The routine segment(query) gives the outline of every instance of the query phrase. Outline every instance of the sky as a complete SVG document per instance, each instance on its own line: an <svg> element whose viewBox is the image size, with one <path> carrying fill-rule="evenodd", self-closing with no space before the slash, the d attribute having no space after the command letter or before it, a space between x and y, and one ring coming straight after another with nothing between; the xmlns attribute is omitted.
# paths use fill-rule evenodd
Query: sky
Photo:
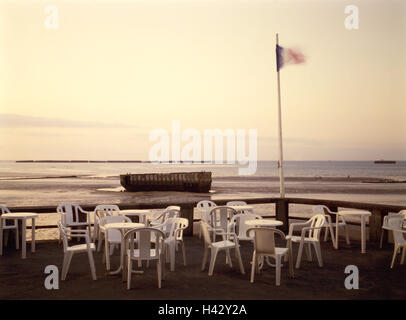
<svg viewBox="0 0 406 320"><path fill-rule="evenodd" d="M306 64L285 66L280 72L284 160L370 160L383 159L406 160L406 30L406 0L329 1L225 0L95 0L91 1L67 0L42 1L2 0L0 5L0 160L45 159L106 159L147 160L153 143L149 138L153 130L164 129L171 135L172 121L180 121L182 131L191 128L203 133L207 129L256 129L258 133L258 160L274 160L278 158L278 104L275 53L275 34L279 33L280 46L302 50L306 58ZM348 15L344 11L347 5L358 6L359 29L345 29L344 21ZM51 4L58 9L58 29L48 29L45 24L50 15L44 9Z"/></svg>

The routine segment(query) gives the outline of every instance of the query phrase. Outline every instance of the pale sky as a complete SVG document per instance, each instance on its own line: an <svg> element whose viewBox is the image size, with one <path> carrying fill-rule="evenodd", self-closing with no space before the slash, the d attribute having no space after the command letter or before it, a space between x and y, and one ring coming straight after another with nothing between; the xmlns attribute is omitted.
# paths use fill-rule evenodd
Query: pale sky
<svg viewBox="0 0 406 320"><path fill-rule="evenodd" d="M284 158L288 160L366 160L385 159L406 160L406 0L329 1L235 0L120 0L102 1L56 0L50 1L2 0L0 6L0 160L25 159L146 159L153 143L149 141L149 133L158 127L170 131L172 120L179 120L183 129L194 128L202 132L206 129L258 129L258 155L260 160L277 159L277 94L275 58L275 33L279 32L280 46L299 48L306 56L306 64L287 66L281 70ZM344 7L351 4L359 8L359 30L346 30ZM58 8L59 29L45 29L45 7L51 4Z"/></svg>

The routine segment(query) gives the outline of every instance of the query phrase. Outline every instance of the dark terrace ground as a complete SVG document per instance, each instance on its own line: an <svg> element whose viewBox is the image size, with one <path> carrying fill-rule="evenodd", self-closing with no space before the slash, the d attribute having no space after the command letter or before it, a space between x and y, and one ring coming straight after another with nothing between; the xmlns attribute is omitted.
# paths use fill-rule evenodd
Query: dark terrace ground
<svg viewBox="0 0 406 320"><path fill-rule="evenodd" d="M406 264L400 265L400 254L392 271L389 266L394 245L386 244L383 249L379 249L377 244L367 242L367 254L361 254L359 241L353 241L349 247L341 240L339 250L333 249L331 242L322 242L322 253L325 267L320 268L315 261L307 262L305 255L300 269L295 269L295 275L293 279L289 277L287 265L282 268L281 287L275 287L275 269L267 266L261 274L256 276L256 283L250 284L249 278L252 247L251 243L243 243L241 249L246 274L242 275L237 268L237 264L232 253L234 267L230 269L225 263L224 253L219 253L213 276L209 277L206 270L202 273L201 268L203 249L202 240L196 237L185 237L187 266L183 266L180 252L178 252L175 272L167 271L165 280L161 289L158 289L155 262L153 262L144 275L134 275L131 290L127 290L120 277L105 274L102 262L102 253L95 253L95 259L98 279L94 282L91 278L87 254L78 254L73 257L66 281L61 281L59 290L46 290L44 286L45 277L44 270L47 265L57 265L61 271L63 257L62 246L55 242L37 242L35 254L30 252L30 245L27 243L27 259L21 259L21 252L7 247L0 261L0 299L146 299L159 300L208 299L212 300L237 299L245 300L256 299L406 299ZM356 265L359 269L359 290L347 290L344 286L344 281L347 275L343 271L347 265ZM118 249L112 258L112 266L117 267L119 260ZM297 245L294 245L294 261L297 254Z"/></svg>

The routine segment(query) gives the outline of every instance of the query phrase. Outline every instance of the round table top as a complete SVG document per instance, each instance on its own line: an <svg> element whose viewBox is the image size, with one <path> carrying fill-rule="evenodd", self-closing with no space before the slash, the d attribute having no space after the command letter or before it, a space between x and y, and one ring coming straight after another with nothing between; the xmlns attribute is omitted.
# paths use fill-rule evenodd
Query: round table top
<svg viewBox="0 0 406 320"><path fill-rule="evenodd" d="M4 219L8 218L12 218L16 219L21 218L37 218L38 216L38 214L37 213L25 212L15 212L11 213L6 213L2 215L1 214L1 218L5 218Z"/></svg>
<svg viewBox="0 0 406 320"><path fill-rule="evenodd" d="M123 215L129 216L133 215L148 214L152 212L151 210L145 209L131 209L127 210L120 210L120 214Z"/></svg>
<svg viewBox="0 0 406 320"><path fill-rule="evenodd" d="M363 216L361 215L370 216L371 214L371 212L367 211L355 210L345 210L341 211L338 211L338 214L341 215L356 215Z"/></svg>
<svg viewBox="0 0 406 320"><path fill-rule="evenodd" d="M106 229L128 229L145 227L145 225L141 223L135 223L123 222L121 223L108 223L103 226Z"/></svg>
<svg viewBox="0 0 406 320"><path fill-rule="evenodd" d="M252 226L279 226L283 225L283 222L277 220L263 219L252 219L254 220L249 220L245 221L245 224Z"/></svg>

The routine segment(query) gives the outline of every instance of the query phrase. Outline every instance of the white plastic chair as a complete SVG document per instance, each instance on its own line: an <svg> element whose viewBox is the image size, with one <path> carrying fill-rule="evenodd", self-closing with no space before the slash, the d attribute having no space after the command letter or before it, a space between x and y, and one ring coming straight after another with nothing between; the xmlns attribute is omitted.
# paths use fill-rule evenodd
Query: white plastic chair
<svg viewBox="0 0 406 320"><path fill-rule="evenodd" d="M404 236L406 232L406 230L402 228L404 221L403 217L390 217L387 222L388 222L388 230L392 230L393 234L394 242L394 250L390 268L393 269L398 252L403 249L401 259L401 264L404 264L405 260L406 252L406 240Z"/></svg>
<svg viewBox="0 0 406 320"><path fill-rule="evenodd" d="M90 212L83 210L79 205L72 203L62 203L57 206L57 211L61 216L61 222L63 226L67 228L72 227L86 227L91 235L91 225ZM80 222L79 220L79 214L86 214L86 222Z"/></svg>
<svg viewBox="0 0 406 320"><path fill-rule="evenodd" d="M99 229L99 222L101 218L108 216L118 215L120 214L120 210L118 206L116 205L97 205L94 210L94 229L93 240L95 243L97 239L98 242L102 241ZM100 251L100 244L98 244L98 251Z"/></svg>
<svg viewBox="0 0 406 320"><path fill-rule="evenodd" d="M93 251L95 251L95 244L90 242L90 238L88 230L71 230L62 225L62 223L58 221L57 223L63 243L64 256L62 272L61 276L61 280L65 280L68 272L72 257L76 253L83 253L87 252L89 260L90 267L93 280L97 280L96 275L94 260L93 255ZM85 238L86 244L81 244L69 246L68 243L68 237L75 238Z"/></svg>
<svg viewBox="0 0 406 320"><path fill-rule="evenodd" d="M338 223L338 227L340 227L344 228L345 232L346 241L347 245L350 245L350 243L348 227L343 216L338 216L338 221L334 222L332 222L331 215L336 214L336 212L332 212L327 206L322 205L318 205L313 207L313 212L316 214L320 214L325 215L326 219L324 241L327 241L328 236L328 232L330 232L330 234L334 248L337 248L337 243L336 245L335 240L334 231L337 226L337 222Z"/></svg>
<svg viewBox="0 0 406 320"><path fill-rule="evenodd" d="M189 224L188 220L184 218L168 218L164 224L153 227L162 231L165 230L170 230L166 233L165 245L167 256L169 255L170 268L171 272L175 270L175 255L177 247L180 244L182 247L182 251L184 266L186 266L186 259L184 243L183 238L183 230L187 228ZM152 240L155 241L155 239Z"/></svg>
<svg viewBox="0 0 406 320"><path fill-rule="evenodd" d="M1 218L0 223L3 223L2 228L4 233L4 230L14 230L15 236L15 243L17 251L19 248L19 235L18 220L16 219L2 219ZM2 215L6 213L11 213L9 209L5 206L0 205L0 214ZM7 231L4 243L6 247L8 243L8 231ZM4 246L3 245L3 233L0 237L0 247ZM6 221L13 221L13 223L8 225L7 226Z"/></svg>
<svg viewBox="0 0 406 320"><path fill-rule="evenodd" d="M212 201L208 200L202 200L197 203L196 207L200 213L201 219L203 221L207 223L210 223L210 216L209 218L210 210L218 205ZM199 233L199 238L201 238L202 233L200 228Z"/></svg>
<svg viewBox="0 0 406 320"><path fill-rule="evenodd" d="M387 231L391 230L388 224L388 219L393 217L404 218L402 219L406 220L406 210L402 210L397 213L389 213L388 215L384 216L381 234L380 241L380 247L381 249L383 245L384 231L387 230Z"/></svg>
<svg viewBox="0 0 406 320"><path fill-rule="evenodd" d="M156 214L154 218L149 220L148 224L151 228L152 227L164 224L166 220L170 219L171 218L175 218L180 217L180 207L178 206L169 206L163 210L163 212ZM161 230L165 233L169 233L169 229L165 228Z"/></svg>
<svg viewBox="0 0 406 320"><path fill-rule="evenodd" d="M132 261L136 259L140 265L144 259L147 261L156 260L157 262L158 286L160 289L164 271L164 241L166 237L162 231L154 228L136 228L127 232L123 238L127 246L129 242L129 249L127 250L127 289L131 289L131 276L133 272L132 267ZM135 248L134 239L137 239L138 248ZM156 241L150 241L153 237Z"/></svg>
<svg viewBox="0 0 406 320"><path fill-rule="evenodd" d="M106 262L106 269L110 271L110 256L114 253L114 249L116 245L121 245L121 240L122 240L120 231L116 229L110 229L106 230L104 227L105 224L110 223L131 223L131 219L127 217L123 216L107 216L99 219L99 224L100 232L103 236L104 241L105 245L105 251L102 259ZM98 244L98 251L100 251L100 247L102 242L101 238Z"/></svg>
<svg viewBox="0 0 406 320"><path fill-rule="evenodd" d="M208 224L200 220L200 223L204 240L204 255L202 265L202 271L204 271L207 260L208 252L210 248L211 253L209 269L208 275L212 276L214 268L217 255L219 251L226 250L226 263L232 267L232 263L230 255L230 249L235 249L235 255L238 261L241 273L245 274L240 252L239 247L238 239L235 233L225 233L226 240L216 242L212 242L208 230Z"/></svg>
<svg viewBox="0 0 406 320"><path fill-rule="evenodd" d="M216 242L216 234L222 234L225 241L224 236L227 232L228 228L228 224L230 223L233 216L237 214L236 210L230 207L226 206L216 206L210 210L209 217L210 218L209 231L213 231L213 242Z"/></svg>
<svg viewBox="0 0 406 320"><path fill-rule="evenodd" d="M282 262L282 258L287 257L289 261L289 272L291 277L293 278L293 261L292 257L291 246L288 244L286 248L275 247L275 234L279 235L282 239L286 239L285 235L282 231L272 228L261 227L259 228L250 228L247 230L247 234L254 233L254 249L252 259L251 275L250 282L253 283L255 271L259 272L259 260L261 260L265 257L270 257L275 260L276 278L276 285L279 286L280 285L280 281Z"/></svg>
<svg viewBox="0 0 406 320"><path fill-rule="evenodd" d="M252 241L253 239L253 232L251 235L247 234L247 230L252 227L245 224L246 221L251 220L259 219L263 219L262 217L256 214L252 214L249 213L245 214L237 214L232 217L229 224L228 225L228 232L231 232L236 233L239 241Z"/></svg>
<svg viewBox="0 0 406 320"><path fill-rule="evenodd" d="M294 223L290 224L289 233L286 239L294 243L300 243L296 264L296 268L300 268L301 259L304 245L306 244L307 254L309 262L312 260L311 251L311 245L313 245L315 250L319 265L321 268L323 265L320 243L320 239L321 229L327 224L325 215L318 214L310 218L307 222L303 223ZM294 236L293 233L295 227L302 227L301 232L301 236Z"/></svg>

